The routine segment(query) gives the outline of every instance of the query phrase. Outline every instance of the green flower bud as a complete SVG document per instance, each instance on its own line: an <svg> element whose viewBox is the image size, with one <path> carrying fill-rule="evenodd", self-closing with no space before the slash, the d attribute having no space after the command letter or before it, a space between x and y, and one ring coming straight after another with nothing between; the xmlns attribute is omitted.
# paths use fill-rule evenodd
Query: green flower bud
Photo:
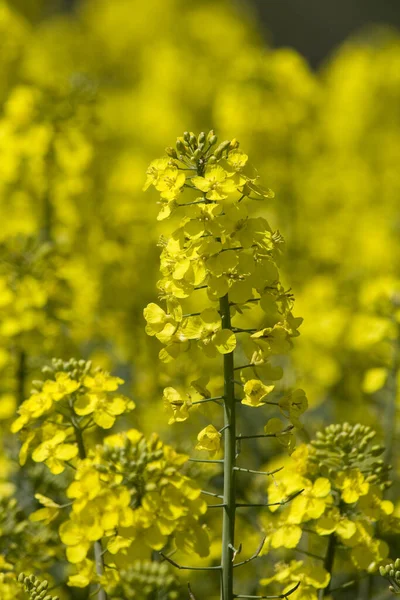
<svg viewBox="0 0 400 600"><path fill-rule="evenodd" d="M230 143L230 141L228 140L226 140L219 145L214 152L214 154L218 160L220 157L224 150L225 150L229 147Z"/></svg>
<svg viewBox="0 0 400 600"><path fill-rule="evenodd" d="M177 158L177 154L175 149L171 147L167 147L165 150L166 154L171 157L173 158Z"/></svg>
<svg viewBox="0 0 400 600"><path fill-rule="evenodd" d="M187 131L185 131L183 135L184 140L187 142L189 142L190 138L191 137L189 132Z"/></svg>
<svg viewBox="0 0 400 600"><path fill-rule="evenodd" d="M186 154L186 148L183 142L179 139L178 139L176 143L176 148L180 154Z"/></svg>
<svg viewBox="0 0 400 600"><path fill-rule="evenodd" d="M206 134L203 132L201 132L198 137L198 142L199 146L203 144L205 144L206 140Z"/></svg>

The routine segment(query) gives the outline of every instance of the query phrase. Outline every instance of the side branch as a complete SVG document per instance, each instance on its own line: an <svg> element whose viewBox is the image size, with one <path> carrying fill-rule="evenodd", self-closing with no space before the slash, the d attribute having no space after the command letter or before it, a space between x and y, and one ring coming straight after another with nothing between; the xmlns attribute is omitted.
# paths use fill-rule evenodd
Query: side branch
<svg viewBox="0 0 400 600"><path fill-rule="evenodd" d="M266 538L265 536L261 541L256 551L251 557L233 565L234 568L236 568L244 565L256 559L260 554L265 542Z"/></svg>
<svg viewBox="0 0 400 600"><path fill-rule="evenodd" d="M235 467L233 468L237 471L244 472L254 474L258 474L262 475L271 476L281 471L284 467L280 467L272 471L268 472L261 471L255 470L239 467Z"/></svg>
<svg viewBox="0 0 400 600"><path fill-rule="evenodd" d="M284 500L272 503L240 503L236 504L236 507L261 507L278 506L282 506L288 503L303 492L305 490L303 489L302 489L289 496Z"/></svg>
<svg viewBox="0 0 400 600"><path fill-rule="evenodd" d="M249 595L235 594L234 597L237 598L257 599L262 600L260 599L271 600L286 599L298 589L300 585L300 580L294 587L284 594L278 595L269 596L263 595Z"/></svg>
<svg viewBox="0 0 400 600"><path fill-rule="evenodd" d="M180 565L174 561L166 555L164 553L160 552L160 556L165 560L171 564L171 565L180 570L184 570L201 571L221 570L221 565L216 566L200 567L196 567L186 566Z"/></svg>

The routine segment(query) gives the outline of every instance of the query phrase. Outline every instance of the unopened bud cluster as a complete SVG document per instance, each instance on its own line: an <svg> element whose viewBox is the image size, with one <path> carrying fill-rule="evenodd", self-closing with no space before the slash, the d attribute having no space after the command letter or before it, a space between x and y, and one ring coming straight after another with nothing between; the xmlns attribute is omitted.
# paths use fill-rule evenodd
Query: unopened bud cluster
<svg viewBox="0 0 400 600"><path fill-rule="evenodd" d="M150 472L154 473L158 471L156 463L164 458L164 452L157 437L153 437L148 440L143 437L136 441L132 441L127 437L125 437L123 446L111 446L105 445L103 453L104 464L96 465L99 471L109 471L116 474L123 474L124 478L124 483L131 494L131 506L135 507L140 506L142 498L146 491ZM171 475L176 470L172 465L168 467L168 474ZM160 473L160 478L166 475ZM150 487L154 488L154 481Z"/></svg>
<svg viewBox="0 0 400 600"><path fill-rule="evenodd" d="M352 425L346 423L330 425L316 435L316 439L311 442L311 450L309 460L319 466L320 473L328 477L332 477L339 471L345 471L357 468L364 476L367 483L376 484L383 490L390 486L389 475L390 465L386 465L382 459L377 459L384 451L384 446L372 443L377 433L369 427L361 424Z"/></svg>
<svg viewBox="0 0 400 600"><path fill-rule="evenodd" d="M170 147L166 148L166 154L173 159L177 159L184 163L188 161L197 165L198 174L201 174L205 167L206 162L211 165L216 163L219 159L223 157L224 153L227 155L228 151L235 148L240 144L235 140L226 140L217 145L218 139L213 130L210 130L208 133L202 132L197 136L190 132L184 132L183 137L177 139L176 148Z"/></svg>
<svg viewBox="0 0 400 600"><path fill-rule="evenodd" d="M27 576L23 573L20 573L18 577L18 582L24 586L24 590L28 593L31 600L59 600L59 596L54 596L48 593L48 581L46 580L40 581L34 574Z"/></svg>
<svg viewBox="0 0 400 600"><path fill-rule="evenodd" d="M92 368L92 362L81 359L79 360L72 358L66 361L56 358L52 358L50 365L43 366L42 373L48 378L55 378L56 374L61 372L68 373L71 379L78 380L89 374ZM44 382L40 380L34 380L32 384L36 390L41 390L43 386ZM101 369L97 369L98 372Z"/></svg>
<svg viewBox="0 0 400 600"><path fill-rule="evenodd" d="M390 582L389 590L396 595L400 595L400 558L397 558L394 563L387 564L386 566L381 566L379 569L380 575L385 578Z"/></svg>
<svg viewBox="0 0 400 600"><path fill-rule="evenodd" d="M120 571L120 582L109 592L114 600L132 600L136 599L138 590L140 590L140 598L144 600L151 600L161 594L164 600L177 600L179 597L179 592L180 582L171 571L166 563L154 562L143 560L137 560L127 569Z"/></svg>

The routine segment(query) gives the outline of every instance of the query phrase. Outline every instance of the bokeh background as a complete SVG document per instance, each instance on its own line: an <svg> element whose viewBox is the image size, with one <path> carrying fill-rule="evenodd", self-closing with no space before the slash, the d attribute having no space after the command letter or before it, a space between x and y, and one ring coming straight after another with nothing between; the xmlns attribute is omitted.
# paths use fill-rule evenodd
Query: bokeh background
<svg viewBox="0 0 400 600"><path fill-rule="evenodd" d="M400 311L400 177L400 7L390 0L324 3L313 0L255 0L251 2L161 0L0 1L0 238L2 258L0 277L0 369L0 416L7 424L44 362L54 356L88 358L122 376L137 405L133 423L148 432L155 430L183 451L191 450L198 425L167 426L161 399L163 385L185 385L206 369L217 378L215 366L159 363L157 343L144 334L143 307L155 300L159 250L157 243L166 226L157 222L156 194L142 192L146 166L184 131L216 130L220 139L237 137L266 185L274 190L277 198L262 210L284 237L288 247L282 263L285 283L296 296L296 315L305 317L300 336L295 342L287 378L307 391L310 407L300 439L309 440L325 423L349 421L373 425L386 445L386 459L394 462L393 478L398 481L398 355ZM267 463L274 451L256 444L251 451ZM207 423L211 415L199 415Z"/></svg>

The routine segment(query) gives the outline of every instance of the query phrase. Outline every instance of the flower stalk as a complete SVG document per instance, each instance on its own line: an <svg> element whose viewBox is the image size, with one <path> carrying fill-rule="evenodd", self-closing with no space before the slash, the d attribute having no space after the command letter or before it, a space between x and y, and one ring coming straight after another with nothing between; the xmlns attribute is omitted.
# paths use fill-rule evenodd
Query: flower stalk
<svg viewBox="0 0 400 600"><path fill-rule="evenodd" d="M222 538L222 552L221 563L222 567L221 588L221 600L233 600L233 555L235 528L236 495L235 482L236 426L236 403L234 391L234 356L232 352L224 355L224 440L224 480L223 501L225 505L223 513ZM231 329L231 319L228 293L220 301L220 308L222 328Z"/></svg>

